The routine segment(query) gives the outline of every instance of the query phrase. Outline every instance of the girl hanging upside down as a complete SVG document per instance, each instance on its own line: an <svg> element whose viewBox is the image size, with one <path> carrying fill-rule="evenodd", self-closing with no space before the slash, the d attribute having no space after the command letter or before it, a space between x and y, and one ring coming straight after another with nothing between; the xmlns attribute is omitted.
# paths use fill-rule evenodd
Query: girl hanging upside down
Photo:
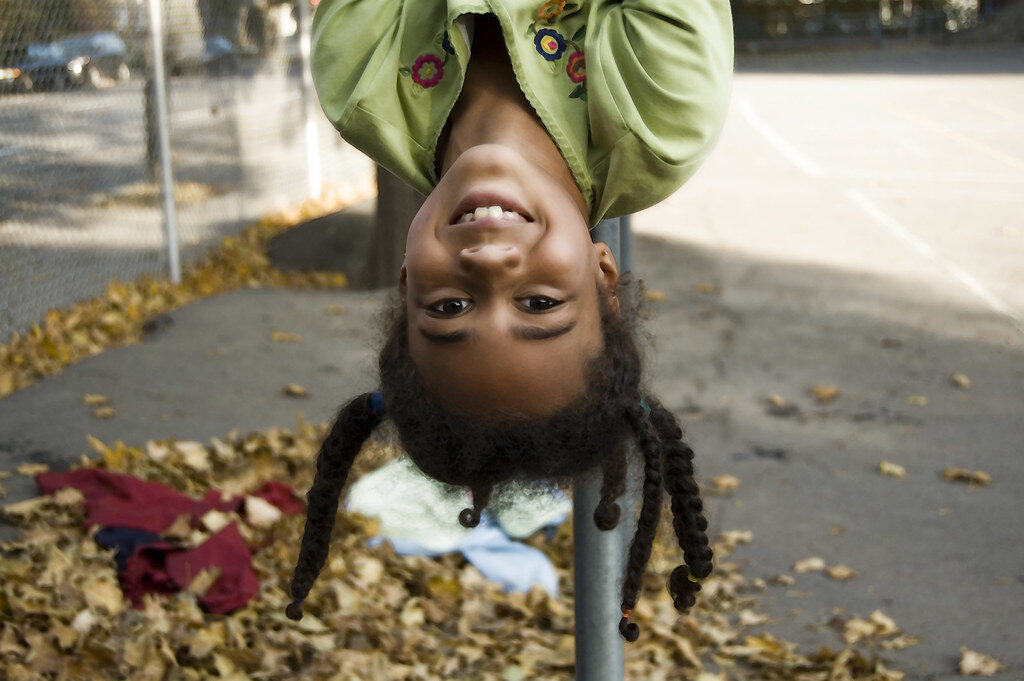
<svg viewBox="0 0 1024 681"><path fill-rule="evenodd" d="M313 74L323 109L345 139L427 196L409 228L404 264L398 276L399 301L379 360L381 391L356 397L342 408L320 451L288 614L301 618L301 605L326 558L340 493L356 453L383 419L392 420L404 449L422 471L440 481L470 488L474 505L458 518L467 527L476 526L497 482L546 479L566 483L594 467L603 471L602 497L593 515L598 527L607 531L618 524L630 439L643 458L644 484L641 509L622 587L622 636L635 641L639 630L628 618L638 596L666 489L685 563L674 570L668 584L679 612L690 608L713 563L692 458L676 417L643 387L642 365L634 335L634 301L606 244L590 242L589 228L604 218L629 214L661 201L682 186L710 151L725 116L732 72L732 32L727 0L322 0L313 23Z"/></svg>

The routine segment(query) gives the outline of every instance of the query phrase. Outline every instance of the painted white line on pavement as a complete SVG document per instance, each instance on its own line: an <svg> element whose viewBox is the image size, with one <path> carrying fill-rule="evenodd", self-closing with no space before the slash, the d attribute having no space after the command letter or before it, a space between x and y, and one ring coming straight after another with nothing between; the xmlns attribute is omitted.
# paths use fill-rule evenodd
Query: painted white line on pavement
<svg viewBox="0 0 1024 681"><path fill-rule="evenodd" d="M813 177L821 177L824 173L820 166L794 147L779 133L757 115L748 99L741 95L734 93L733 97L741 113L754 130L764 138L791 162L807 175Z"/></svg>
<svg viewBox="0 0 1024 681"><path fill-rule="evenodd" d="M896 115L933 131L964 146L979 152L993 159L1004 163L1018 170L1024 170L1024 161L993 147L978 141L968 136L958 132L918 114L884 103L880 103L881 107Z"/></svg>
<svg viewBox="0 0 1024 681"><path fill-rule="evenodd" d="M886 213L860 191L848 188L844 193L878 224L889 230L893 235L902 240L920 255L940 265L969 290L984 301L993 310L1011 319L1019 331L1024 332L1024 324L1018 314L1007 304L991 292L975 278L960 267L939 253L930 245L915 235L903 225Z"/></svg>

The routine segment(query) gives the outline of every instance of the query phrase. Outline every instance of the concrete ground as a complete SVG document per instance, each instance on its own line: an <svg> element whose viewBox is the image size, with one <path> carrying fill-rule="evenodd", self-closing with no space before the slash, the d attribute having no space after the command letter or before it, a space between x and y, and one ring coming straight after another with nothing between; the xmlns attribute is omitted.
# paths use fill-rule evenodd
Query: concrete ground
<svg viewBox="0 0 1024 681"><path fill-rule="evenodd" d="M1008 667L994 679L1024 678L1024 551L1022 541L1024 455L1024 190L1024 47L775 56L739 65L732 111L719 147L697 176L678 195L635 217L637 273L665 299L650 303L651 388L686 419L702 482L728 472L742 481L732 497L709 497L711 531L750 530L754 539L733 554L749 578L792 572L794 562L812 556L855 569L857 577L840 583L817 573L797 574L794 586L768 586L762 603L773 618L766 630L808 646L837 641L830 619L882 610L922 643L889 656L913 679L954 679L961 645L994 656ZM296 413L322 421L347 397L372 386L379 310L388 292L244 290L201 301L170 314L173 323L136 345L93 357L0 402L0 470L28 460L65 465L87 450L85 434L137 443L153 438L205 439L225 432L291 424ZM947 466L985 470L993 484L975 489L941 479ZM96 421L81 401L86 392L108 394L118 416ZM5 482L11 500L34 493L28 480L17 476ZM877 467L883 459L906 467L906 480L881 476ZM840 396L822 404L809 393L815 385L835 385ZM284 397L281 387L295 381L309 390L306 400ZM273 343L268 336L275 330L299 333L303 343ZM949 378L956 371L970 377L970 389L956 387ZM785 398L785 408L769 407L770 393ZM302 261L279 247L279 262ZM325 306L341 303L345 314L327 314ZM355 247L344 254L350 264L362 256ZM312 239L337 237L323 228Z"/></svg>

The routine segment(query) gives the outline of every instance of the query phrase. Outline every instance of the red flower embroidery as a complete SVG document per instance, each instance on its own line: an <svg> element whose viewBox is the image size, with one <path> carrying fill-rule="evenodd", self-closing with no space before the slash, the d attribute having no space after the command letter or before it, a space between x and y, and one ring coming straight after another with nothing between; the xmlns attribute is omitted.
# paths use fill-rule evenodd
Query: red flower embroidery
<svg viewBox="0 0 1024 681"><path fill-rule="evenodd" d="M578 51L569 56L566 71L571 81L575 83L583 83L586 79L586 64L584 52Z"/></svg>
<svg viewBox="0 0 1024 681"><path fill-rule="evenodd" d="M443 64L440 58L432 54L424 54L415 61L412 69L411 78L418 84L425 88L429 88L438 84L443 75Z"/></svg>
<svg viewBox="0 0 1024 681"><path fill-rule="evenodd" d="M547 20L559 15L563 12L567 0L547 0L540 8L537 15L539 20Z"/></svg>

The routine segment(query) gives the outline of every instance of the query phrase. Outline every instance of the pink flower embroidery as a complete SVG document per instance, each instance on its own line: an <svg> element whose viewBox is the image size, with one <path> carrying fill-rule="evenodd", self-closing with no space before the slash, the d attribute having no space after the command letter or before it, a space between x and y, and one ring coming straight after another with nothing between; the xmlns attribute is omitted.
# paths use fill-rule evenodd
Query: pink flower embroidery
<svg viewBox="0 0 1024 681"><path fill-rule="evenodd" d="M414 82L425 88L433 87L439 83L444 73L443 64L440 58L432 54L424 54L415 60L412 70L411 76Z"/></svg>
<svg viewBox="0 0 1024 681"><path fill-rule="evenodd" d="M575 83L583 83L586 79L586 64L584 52L578 51L573 53L569 56L566 71L571 81Z"/></svg>

